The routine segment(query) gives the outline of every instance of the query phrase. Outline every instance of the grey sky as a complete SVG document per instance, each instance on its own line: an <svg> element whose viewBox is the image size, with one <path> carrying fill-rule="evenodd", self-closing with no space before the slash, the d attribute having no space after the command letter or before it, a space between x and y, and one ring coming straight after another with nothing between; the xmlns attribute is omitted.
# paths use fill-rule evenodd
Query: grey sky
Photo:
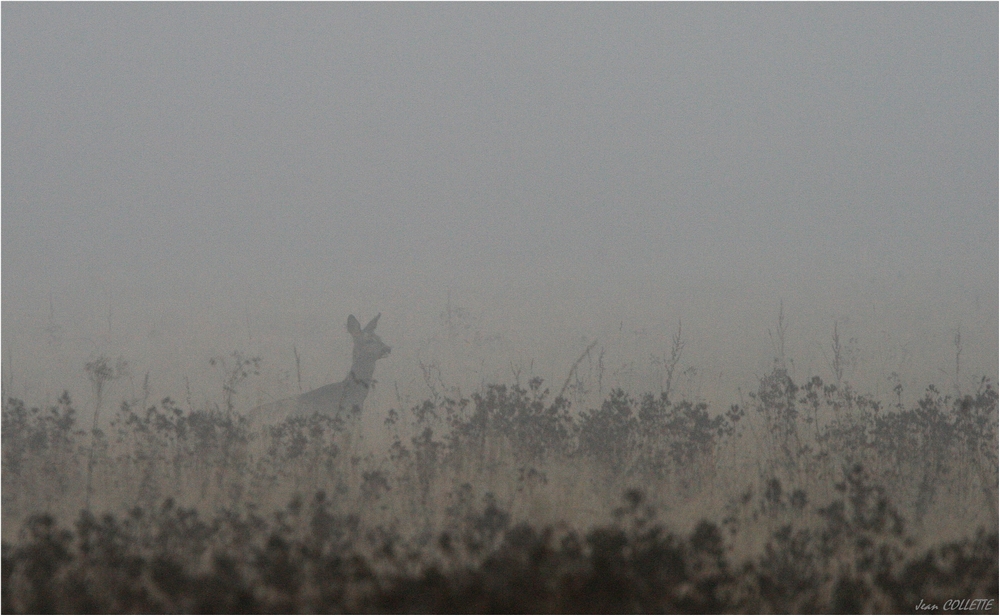
<svg viewBox="0 0 1000 616"><path fill-rule="evenodd" d="M310 386L341 379L348 368L347 314L366 321L381 310L380 334L395 349L375 376L419 397L418 361L454 361L455 347L434 347L447 297L491 343L469 343L445 378L470 390L483 378L509 381L520 364L558 385L589 339L642 366L666 350L678 319L684 322L685 362L703 375L694 394L731 401L769 367L774 354L768 335L783 301L796 377L830 376L827 349L835 320L845 338L857 338L854 383L884 394L886 376L896 370L915 387L953 383L955 328L962 332L964 376L998 376L998 17L996 4L210 4L5 4L2 8L2 308L4 385L14 395L43 400L68 387L85 401L84 362L100 353L126 357L136 373L150 372L158 393L180 397L185 376L208 397L218 380L206 360L239 349L265 356L266 373L257 394L289 366L292 344L302 352ZM656 379L648 376L625 382L640 393ZM387 392L374 404L393 405ZM479 364L479 376L459 369Z"/></svg>

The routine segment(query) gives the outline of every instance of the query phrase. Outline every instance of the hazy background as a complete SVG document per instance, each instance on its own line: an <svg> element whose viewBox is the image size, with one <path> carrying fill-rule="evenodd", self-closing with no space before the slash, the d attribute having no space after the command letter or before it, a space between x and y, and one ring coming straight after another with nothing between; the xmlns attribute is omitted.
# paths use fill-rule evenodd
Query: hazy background
<svg viewBox="0 0 1000 616"><path fill-rule="evenodd" d="M676 380L683 394L728 406L772 368L780 304L787 324L785 355L796 381L815 374L832 381L830 338L837 321L851 384L889 401L895 371L911 397L932 382L950 393L998 372L998 9L996 4L657 5L27 4L2 5L2 364L4 393L44 404L68 388L83 408L93 403L83 365L101 355L128 360L132 377L112 384L111 397L134 397L148 371L153 397L220 401L222 374L208 359L238 351L264 357L263 374L245 384L242 406L296 392L293 347L299 351L305 389L343 379L350 365L349 313L365 322L381 310L378 332L394 351L375 371L380 384L366 406L377 411L428 395L420 363L466 394L484 383L539 375L558 391L576 357L596 338L599 344L581 367L591 393L619 384L637 394L662 386L662 357L680 320L686 345ZM957 379L955 331L962 335Z"/></svg>

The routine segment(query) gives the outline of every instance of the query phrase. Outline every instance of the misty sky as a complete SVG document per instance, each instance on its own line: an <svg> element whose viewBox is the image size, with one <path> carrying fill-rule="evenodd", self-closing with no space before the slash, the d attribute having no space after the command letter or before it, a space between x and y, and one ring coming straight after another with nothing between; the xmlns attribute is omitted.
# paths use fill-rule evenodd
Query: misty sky
<svg viewBox="0 0 1000 616"><path fill-rule="evenodd" d="M482 380L512 381L518 369L542 376L557 389L577 356L596 338L613 368L636 363L636 374L616 373L636 394L657 386L651 356L664 354L679 320L683 325L689 394L732 403L772 366L779 305L787 320L786 351L798 380L816 374L831 381L830 340L835 322L851 354L850 382L885 399L889 374L898 372L913 396L929 383L955 386L955 331L962 341L959 387L971 388L976 377L998 378L998 4L190 4L3 4L2 8L2 361L4 391L38 404L69 388L83 406L91 399L82 365L100 355L127 359L135 381L149 371L155 395L184 396L186 376L196 396L218 399L220 377L207 360L239 350L266 359L257 397L274 396L299 350L308 387L343 379L349 366L348 314L365 322L381 310L380 335L394 350L375 372L382 386L368 405L395 405L394 387L415 398L428 393L417 365L438 362L447 381L471 392ZM443 338L441 313L450 309L464 332L458 340Z"/></svg>

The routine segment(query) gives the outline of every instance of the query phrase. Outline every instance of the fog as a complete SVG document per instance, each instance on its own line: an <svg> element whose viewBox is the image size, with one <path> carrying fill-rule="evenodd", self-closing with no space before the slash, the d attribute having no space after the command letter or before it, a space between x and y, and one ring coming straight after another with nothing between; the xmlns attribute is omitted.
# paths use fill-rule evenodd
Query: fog
<svg viewBox="0 0 1000 616"><path fill-rule="evenodd" d="M901 613L914 608L992 609L997 579L1000 115L998 3L828 4L4 3L2 16L2 497L3 613L471 613Z"/></svg>
<svg viewBox="0 0 1000 616"><path fill-rule="evenodd" d="M834 324L843 344L844 379L859 390L887 400L897 379L911 400L932 382L945 392L965 391L998 373L998 56L996 4L782 5L34 4L4 3L2 10L2 362L4 394L42 405L68 389L83 411L94 404L84 364L102 356L127 361L128 373L108 386L107 399L136 398L147 373L150 396L220 403L224 376L211 357L261 356L261 371L239 390L239 409L342 379L350 367L349 314L365 322L381 311L379 334L394 352L379 363L365 413L372 417L428 396L427 367L440 372L438 382L467 394L490 382L511 383L539 375L556 392L585 348L598 341L579 366L580 400L597 401L618 385L636 395L663 387L663 362L679 324L685 345L674 384L684 397L726 409L783 358L795 379L832 378Z"/></svg>

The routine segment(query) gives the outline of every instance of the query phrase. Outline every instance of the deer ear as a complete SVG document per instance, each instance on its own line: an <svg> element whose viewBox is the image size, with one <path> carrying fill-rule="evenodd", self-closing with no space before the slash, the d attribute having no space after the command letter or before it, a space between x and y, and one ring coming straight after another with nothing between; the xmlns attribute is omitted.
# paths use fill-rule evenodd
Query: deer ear
<svg viewBox="0 0 1000 616"><path fill-rule="evenodd" d="M351 335L356 337L361 335L362 331L360 325L358 321L354 315L350 315L347 322L347 329Z"/></svg>
<svg viewBox="0 0 1000 616"><path fill-rule="evenodd" d="M365 326L364 331L370 333L374 331L377 325L377 323L382 313L379 313Z"/></svg>

